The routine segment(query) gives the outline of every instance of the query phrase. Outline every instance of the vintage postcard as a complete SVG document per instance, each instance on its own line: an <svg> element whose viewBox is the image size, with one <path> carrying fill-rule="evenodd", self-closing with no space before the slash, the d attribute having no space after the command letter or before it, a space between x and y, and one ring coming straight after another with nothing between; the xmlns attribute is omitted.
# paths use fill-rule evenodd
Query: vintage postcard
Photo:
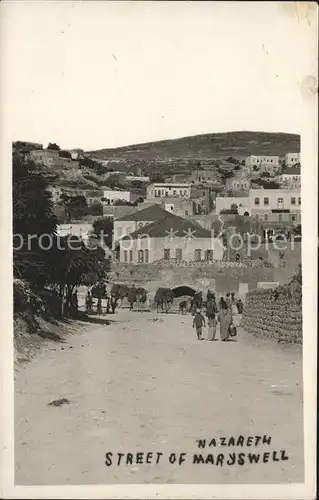
<svg viewBox="0 0 319 500"><path fill-rule="evenodd" d="M2 373L1 496L5 498L201 498L311 499L316 497L317 202L318 8L315 2L120 2L5 1L1 3L1 105L3 112L1 136L1 263Z"/></svg>

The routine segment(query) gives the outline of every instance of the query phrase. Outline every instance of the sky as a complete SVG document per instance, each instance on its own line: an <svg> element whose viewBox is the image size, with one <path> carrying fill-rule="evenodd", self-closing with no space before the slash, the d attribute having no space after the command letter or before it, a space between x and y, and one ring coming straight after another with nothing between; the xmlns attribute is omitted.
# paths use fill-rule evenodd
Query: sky
<svg viewBox="0 0 319 500"><path fill-rule="evenodd" d="M37 1L1 2L1 58L3 62L1 81L5 125L12 140L29 140L43 143L56 142L63 148L99 149L206 133L246 130L299 133L302 109L306 98L303 83L307 76L316 75L316 38L313 27L314 15L308 19L303 11L297 12L294 6L275 2L60 2Z"/></svg>

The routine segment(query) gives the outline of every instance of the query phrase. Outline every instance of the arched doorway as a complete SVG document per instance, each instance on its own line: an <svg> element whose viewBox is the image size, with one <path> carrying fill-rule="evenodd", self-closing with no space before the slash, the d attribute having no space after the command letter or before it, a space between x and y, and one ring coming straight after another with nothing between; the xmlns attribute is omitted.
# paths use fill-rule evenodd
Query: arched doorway
<svg viewBox="0 0 319 500"><path fill-rule="evenodd" d="M178 286L173 288L172 291L174 295L174 297L178 298L179 297L186 296L193 297L196 291L194 289L187 285L181 285L183 286Z"/></svg>

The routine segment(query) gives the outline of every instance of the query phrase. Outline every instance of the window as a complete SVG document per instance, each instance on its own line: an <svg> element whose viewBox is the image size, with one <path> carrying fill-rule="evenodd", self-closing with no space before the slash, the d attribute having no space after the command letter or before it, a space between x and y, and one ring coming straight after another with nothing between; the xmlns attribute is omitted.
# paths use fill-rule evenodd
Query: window
<svg viewBox="0 0 319 500"><path fill-rule="evenodd" d="M197 261L201 261L201 249L195 249L195 260Z"/></svg>
<svg viewBox="0 0 319 500"><path fill-rule="evenodd" d="M169 260L170 258L170 249L164 249L164 260Z"/></svg>
<svg viewBox="0 0 319 500"><path fill-rule="evenodd" d="M173 192L173 196L176 196L176 190L174 188Z"/></svg>
<svg viewBox="0 0 319 500"><path fill-rule="evenodd" d="M297 221L297 217L296 214L291 214L291 220L292 222L296 222Z"/></svg>
<svg viewBox="0 0 319 500"><path fill-rule="evenodd" d="M213 259L213 251L212 249L208 249L207 251L206 249L205 255L205 259L208 261L212 261Z"/></svg>
<svg viewBox="0 0 319 500"><path fill-rule="evenodd" d="M268 214L264 214L264 221L268 221Z"/></svg>
<svg viewBox="0 0 319 500"><path fill-rule="evenodd" d="M124 262L127 262L128 253L127 250L124 250L123 254L124 260Z"/></svg>
<svg viewBox="0 0 319 500"><path fill-rule="evenodd" d="M182 249L177 248L176 251L176 259L177 261L181 261L182 259Z"/></svg>
<svg viewBox="0 0 319 500"><path fill-rule="evenodd" d="M298 197L298 203L300 206L301 202L301 197Z"/></svg>
<svg viewBox="0 0 319 500"><path fill-rule="evenodd" d="M188 210L185 210L185 215L188 215L189 214Z"/></svg>
<svg viewBox="0 0 319 500"><path fill-rule="evenodd" d="M205 191L203 191L203 198L205 195Z"/></svg>
<svg viewBox="0 0 319 500"><path fill-rule="evenodd" d="M183 195L183 191L181 189L179 192L181 196Z"/></svg>
<svg viewBox="0 0 319 500"><path fill-rule="evenodd" d="M277 206L278 208L282 208L283 206L283 198L278 198L277 201Z"/></svg>
<svg viewBox="0 0 319 500"><path fill-rule="evenodd" d="M269 199L270 198L266 197L264 199L264 205L269 205Z"/></svg>
<svg viewBox="0 0 319 500"><path fill-rule="evenodd" d="M145 259L145 263L148 263L149 261L149 250L147 249L144 250Z"/></svg>
<svg viewBox="0 0 319 500"><path fill-rule="evenodd" d="M129 253L129 261L130 263L133 262L133 250L130 250Z"/></svg>
<svg viewBox="0 0 319 500"><path fill-rule="evenodd" d="M144 254L143 250L139 250L138 253L138 261L139 263L143 263L144 261Z"/></svg>
<svg viewBox="0 0 319 500"><path fill-rule="evenodd" d="M260 201L259 197L256 197L255 200L255 205L259 205Z"/></svg>
<svg viewBox="0 0 319 500"><path fill-rule="evenodd" d="M278 216L278 221L281 222L282 222L282 215L284 214L279 213Z"/></svg>
<svg viewBox="0 0 319 500"><path fill-rule="evenodd" d="M296 204L296 199L297 198L293 197L291 199L291 204L294 205Z"/></svg>

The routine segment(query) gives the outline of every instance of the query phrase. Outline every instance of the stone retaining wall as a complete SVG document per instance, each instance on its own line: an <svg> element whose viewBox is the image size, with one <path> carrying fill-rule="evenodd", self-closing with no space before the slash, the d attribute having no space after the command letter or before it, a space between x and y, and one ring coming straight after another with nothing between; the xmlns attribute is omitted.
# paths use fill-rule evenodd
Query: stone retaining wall
<svg viewBox="0 0 319 500"><path fill-rule="evenodd" d="M271 338L275 339L279 342L284 342L302 344L302 315L301 288L296 291L289 285L284 287L280 287L275 290L267 289L258 289L248 293L246 297L244 311L242 318L241 325L248 333L266 338Z"/></svg>

